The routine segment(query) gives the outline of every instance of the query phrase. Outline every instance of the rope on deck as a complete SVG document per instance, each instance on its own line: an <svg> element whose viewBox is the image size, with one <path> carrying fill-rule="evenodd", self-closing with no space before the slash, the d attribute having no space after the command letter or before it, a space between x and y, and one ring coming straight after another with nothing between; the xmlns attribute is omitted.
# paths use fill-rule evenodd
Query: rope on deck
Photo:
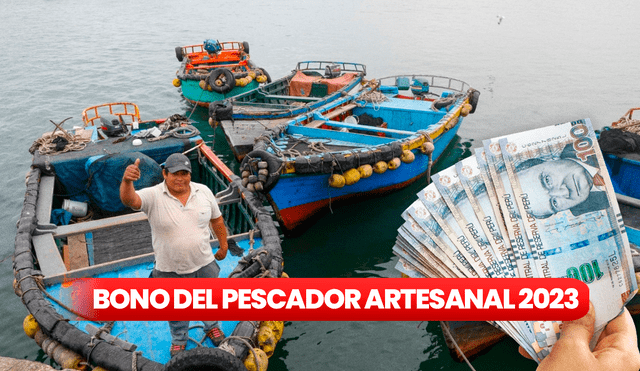
<svg viewBox="0 0 640 371"><path fill-rule="evenodd" d="M630 119L627 117L621 117L620 120L613 125L614 128L619 129L637 134L640 134L640 119Z"/></svg>

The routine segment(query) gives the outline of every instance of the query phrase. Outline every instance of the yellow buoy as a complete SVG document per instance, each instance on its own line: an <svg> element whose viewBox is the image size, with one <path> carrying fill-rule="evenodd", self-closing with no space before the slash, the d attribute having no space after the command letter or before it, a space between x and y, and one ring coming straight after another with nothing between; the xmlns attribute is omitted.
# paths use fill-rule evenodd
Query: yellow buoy
<svg viewBox="0 0 640 371"><path fill-rule="evenodd" d="M464 117L466 117L470 112L472 108L472 105L468 103L465 103L461 109L460 115Z"/></svg>
<svg viewBox="0 0 640 371"><path fill-rule="evenodd" d="M272 355L275 349L277 341L274 334L272 330L269 326L261 326L258 332L257 338L259 347L263 350L268 358Z"/></svg>
<svg viewBox="0 0 640 371"><path fill-rule="evenodd" d="M415 160L415 156L413 152L409 150L403 150L403 152L401 156L401 161L405 163L410 163L414 161Z"/></svg>
<svg viewBox="0 0 640 371"><path fill-rule="evenodd" d="M34 315L28 314L25 318L23 322L23 328L27 336L28 336L33 339L35 335L39 329L39 325L33 316Z"/></svg>
<svg viewBox="0 0 640 371"><path fill-rule="evenodd" d="M434 149L435 148L433 143L431 142L426 142L422 144L421 148L421 152L428 155L429 154L433 153Z"/></svg>
<svg viewBox="0 0 640 371"><path fill-rule="evenodd" d="M284 272L281 273L281 278L290 278L288 274Z"/></svg>
<svg viewBox="0 0 640 371"><path fill-rule="evenodd" d="M387 169L388 168L388 164L387 163L383 161L380 161L373 165L373 171L379 174L380 174L384 173Z"/></svg>
<svg viewBox="0 0 640 371"><path fill-rule="evenodd" d="M373 171L373 169L371 165L367 164L366 165L362 165L358 167L358 170L360 174L360 178L367 178L372 175Z"/></svg>
<svg viewBox="0 0 640 371"><path fill-rule="evenodd" d="M248 76L252 78L250 79L254 79L256 78L256 74L255 71L250 71L249 73L248 71Z"/></svg>
<svg viewBox="0 0 640 371"><path fill-rule="evenodd" d="M40 330L35 333L34 339L47 355L54 360L65 369L72 369L76 370L83 369L81 364L85 361L80 355L68 349L58 342L49 337Z"/></svg>
<svg viewBox="0 0 640 371"><path fill-rule="evenodd" d="M284 327L284 322L280 321L263 321L260 326L265 326L270 328L276 340L276 342L279 341L282 336L283 331Z"/></svg>
<svg viewBox="0 0 640 371"><path fill-rule="evenodd" d="M199 83L198 82L200 88L204 90L207 90L207 84L205 80L200 80Z"/></svg>
<svg viewBox="0 0 640 371"><path fill-rule="evenodd" d="M254 357L253 352L250 351L244 361L244 365L248 371L266 371L268 364L268 358L264 351L259 348L254 348L254 352L255 352L258 358L257 363Z"/></svg>
<svg viewBox="0 0 640 371"><path fill-rule="evenodd" d="M263 75L261 75L256 77L256 81L259 83L265 83L267 81L267 77Z"/></svg>
<svg viewBox="0 0 640 371"><path fill-rule="evenodd" d="M401 163L401 162L400 158L395 157L390 161L388 163L388 169L390 170L394 170L400 167Z"/></svg>
<svg viewBox="0 0 640 371"><path fill-rule="evenodd" d="M336 188L340 188L344 187L345 183L345 177L339 174L333 174L329 179L329 186Z"/></svg>
<svg viewBox="0 0 640 371"><path fill-rule="evenodd" d="M357 169L353 168L348 170L347 170L343 175L345 179L345 184L348 185L352 185L359 181L360 179L360 173Z"/></svg>
<svg viewBox="0 0 640 371"><path fill-rule="evenodd" d="M174 80L173 78L172 84L176 87L177 87L181 86L181 82L180 79L176 78Z"/></svg>

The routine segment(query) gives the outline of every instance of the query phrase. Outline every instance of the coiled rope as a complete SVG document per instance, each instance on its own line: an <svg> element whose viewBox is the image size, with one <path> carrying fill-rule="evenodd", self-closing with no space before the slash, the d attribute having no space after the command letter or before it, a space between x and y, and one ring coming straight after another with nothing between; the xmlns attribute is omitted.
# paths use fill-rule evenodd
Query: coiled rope
<svg viewBox="0 0 640 371"><path fill-rule="evenodd" d="M629 119L627 116L620 118L620 120L613 124L613 128L620 129L629 132L640 134L640 119Z"/></svg>
<svg viewBox="0 0 640 371"><path fill-rule="evenodd" d="M184 126L180 126L170 130L164 134L161 135L155 138L148 138L148 141L152 142L168 138L169 137L173 137L183 139L189 138L200 134L199 130L195 126L191 125Z"/></svg>
<svg viewBox="0 0 640 371"><path fill-rule="evenodd" d="M85 148L90 139L77 135L70 134L62 128L62 124L73 117L69 117L58 123L51 120L49 121L57 127L52 131L54 132L44 134L31 145L29 151L32 155L37 150L43 155L54 155L71 151L79 151ZM58 149L58 148L63 145L63 149ZM64 141L68 142L64 145L60 142L64 143Z"/></svg>
<svg viewBox="0 0 640 371"><path fill-rule="evenodd" d="M389 100L379 89L381 82L374 79L367 81L364 87L369 87L370 90L361 94L358 98L359 101L364 101L364 104L355 102L359 107L364 107L368 103L372 103L374 110L378 110L380 104L384 102Z"/></svg>

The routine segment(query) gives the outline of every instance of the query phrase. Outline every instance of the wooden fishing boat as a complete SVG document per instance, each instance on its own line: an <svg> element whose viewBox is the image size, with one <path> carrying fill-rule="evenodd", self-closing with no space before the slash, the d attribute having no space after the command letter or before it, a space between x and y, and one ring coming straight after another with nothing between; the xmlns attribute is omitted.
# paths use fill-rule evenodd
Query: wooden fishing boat
<svg viewBox="0 0 640 371"><path fill-rule="evenodd" d="M640 120L633 120L633 113L640 108L632 108L619 120L603 130L600 134L600 145L604 158L616 195L632 250L632 256L636 275L640 281L640 188L637 181L640 177L640 151L627 152L622 149L633 143L629 138L623 139L621 145L611 145L609 141L603 142L603 132L610 129L627 130L633 133L640 133ZM457 321L441 321L444 337L453 358L461 362L463 360L460 351L456 350L456 344L467 358L471 359L482 353L506 337L506 334L485 322ZM627 308L634 317L640 314L640 296L636 295L627 305ZM616 153L606 153L612 151Z"/></svg>
<svg viewBox="0 0 640 371"><path fill-rule="evenodd" d="M176 58L182 63L176 74L176 78L173 82L174 86L181 87L181 91L184 98L191 103L206 107L212 102L219 101L256 89L260 83L271 82L271 78L265 69L257 67L250 58L249 51L249 44L245 42L220 42L213 40L206 40L203 44L175 47Z"/></svg>
<svg viewBox="0 0 640 371"><path fill-rule="evenodd" d="M437 160L452 141L465 116L475 111L480 93L459 80L425 75L421 76L395 76L383 79L374 86L367 86L359 93L342 97L333 102L278 126L257 140L253 150L243 159L240 169L244 182L248 188L266 194L282 227L289 232L320 216L332 205L362 197L383 194L406 186L415 181L428 175L432 162ZM411 92L410 81L429 81L429 92Z"/></svg>
<svg viewBox="0 0 640 371"><path fill-rule="evenodd" d="M82 113L85 126L67 132L58 123L55 131L44 135L32 147L33 161L27 180L27 189L15 241L14 266L14 287L30 314L25 320L25 332L35 340L49 356L64 368L86 369L88 364L110 370L139 370L170 370L178 362L194 367L209 365L221 370L242 370L247 357L253 359L253 352L266 352L269 356L282 332L283 322L220 321L223 332L262 344L262 349L249 349L249 342L232 338L215 348L204 335L201 324L192 321L187 349L169 361L170 332L166 321L115 322L97 323L85 320L75 312L71 281L77 278L148 278L154 265L150 226L144 213L126 209L119 199L118 185L126 166L139 158L142 178L134 184L136 188L158 183L162 179L160 166L171 153L184 153L192 160L192 180L209 186L216 196L230 235L229 254L220 264L220 277L281 277L283 268L279 233L271 216L252 192L247 192L240 180L205 144L195 128L184 124L188 122L184 116L176 115L160 120L140 121L138 106L131 103L112 103L89 108ZM275 335L258 341L257 333L269 327ZM122 130L118 133L104 120L118 121ZM154 139L138 138L156 130L163 133ZM218 242L212 236L211 247L216 250Z"/></svg>
<svg viewBox="0 0 640 371"><path fill-rule="evenodd" d="M298 63L295 69L288 75L244 94L240 94L224 102L214 102L209 105L210 124L215 125L220 122L228 142L236 158L240 161L252 149L255 139L261 135L267 130L298 116L332 102L345 95L359 90L363 78L366 74L366 65L354 63L323 61L304 61Z"/></svg>

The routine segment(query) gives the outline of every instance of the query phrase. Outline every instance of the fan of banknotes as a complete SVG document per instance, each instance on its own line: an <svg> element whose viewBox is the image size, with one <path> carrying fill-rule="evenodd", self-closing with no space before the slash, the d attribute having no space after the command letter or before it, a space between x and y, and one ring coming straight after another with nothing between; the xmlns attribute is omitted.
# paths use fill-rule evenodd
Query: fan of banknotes
<svg viewBox="0 0 640 371"><path fill-rule="evenodd" d="M483 148L475 149L475 154L432 176L432 183L419 192L417 200L403 212L404 224L400 227L393 253L400 257L395 269L411 277L464 278L521 277L554 278L571 277L587 283L596 314L595 340L607 323L618 315L637 289L629 244L613 188L590 119L586 119L485 140ZM538 362L547 356L560 334L560 322L503 321L491 323L512 337Z"/></svg>

